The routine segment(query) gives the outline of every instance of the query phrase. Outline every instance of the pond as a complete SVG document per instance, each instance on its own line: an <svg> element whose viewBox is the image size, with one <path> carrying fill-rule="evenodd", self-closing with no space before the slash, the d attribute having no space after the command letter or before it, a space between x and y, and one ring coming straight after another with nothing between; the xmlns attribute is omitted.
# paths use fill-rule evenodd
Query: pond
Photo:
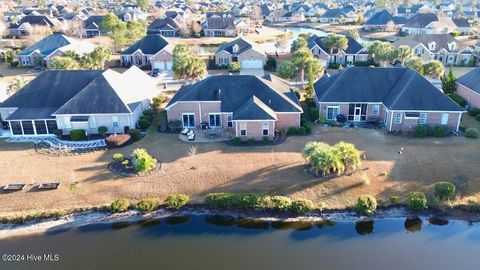
<svg viewBox="0 0 480 270"><path fill-rule="evenodd" d="M0 239L0 254L27 254L38 255L51 254L52 261L30 262L0 262L0 269L210 269L276 269L423 269L458 269L467 270L480 269L480 224L454 220L419 218L399 219L379 219L363 222L300 222L294 223L261 221L249 219L239 219L229 216L207 215L186 215L131 223L97 224L66 230L54 230L38 235Z"/></svg>

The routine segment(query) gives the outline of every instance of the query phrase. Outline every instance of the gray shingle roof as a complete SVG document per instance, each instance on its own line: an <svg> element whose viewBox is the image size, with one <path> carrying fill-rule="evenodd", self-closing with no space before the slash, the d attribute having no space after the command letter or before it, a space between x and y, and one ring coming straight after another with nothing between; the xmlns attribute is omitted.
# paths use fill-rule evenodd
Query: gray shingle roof
<svg viewBox="0 0 480 270"><path fill-rule="evenodd" d="M230 53L230 54L234 54L233 50L234 45L238 45L238 50L235 54L241 54L251 49L253 49L261 53L263 53L262 49L255 42L247 40L243 38L238 38L221 46L217 49L216 53L218 53L222 51L226 51Z"/></svg>
<svg viewBox="0 0 480 270"><path fill-rule="evenodd" d="M341 102L352 103L375 102L382 102L389 110L440 111L464 111L458 105L447 96L440 91L426 79L411 68L384 68L352 67L332 76L324 76L314 84L315 93L319 102Z"/></svg>
<svg viewBox="0 0 480 270"><path fill-rule="evenodd" d="M172 30L179 31L180 29L180 27L172 18L168 17L164 18L166 19L158 18L160 19L156 19L148 26L147 30L150 32L152 32L156 30Z"/></svg>
<svg viewBox="0 0 480 270"><path fill-rule="evenodd" d="M160 35L158 34L149 34L145 36L145 37L138 41L123 52L122 54L127 55L132 54L139 49L145 54L149 54L153 55L157 53L164 48L169 44L167 40Z"/></svg>
<svg viewBox="0 0 480 270"><path fill-rule="evenodd" d="M171 100L167 107L179 101L221 101L221 112L232 112L236 111L249 100L254 96L269 107L276 112L302 112L300 104L290 88L289 84L280 79L277 80L275 76L270 75L269 77L261 78L256 76L246 75L221 75L209 77L192 85L182 87Z"/></svg>
<svg viewBox="0 0 480 270"><path fill-rule="evenodd" d="M454 38L451 34L419 34L417 35L410 35L400 38L392 44L396 47L403 45L407 45L413 48L419 44L423 44L426 48L430 48L428 44L434 41L436 44L435 49L431 52L437 52L444 49L450 52L457 52L467 47L462 43ZM456 45L454 50L450 50L448 44L452 43L453 41Z"/></svg>
<svg viewBox="0 0 480 270"><path fill-rule="evenodd" d="M457 80L458 83L480 94L480 68L476 68L471 71L467 73L459 78Z"/></svg>
<svg viewBox="0 0 480 270"><path fill-rule="evenodd" d="M428 13L421 13L416 15L407 21L404 27L415 28L423 28L427 26L429 24L434 21L438 21L439 20L436 14Z"/></svg>
<svg viewBox="0 0 480 270"><path fill-rule="evenodd" d="M233 120L276 120L277 118L274 111L259 99L255 96L252 96L252 98L248 99L243 105L233 112Z"/></svg>
<svg viewBox="0 0 480 270"><path fill-rule="evenodd" d="M60 48L68 45L76 41L68 37L61 34L53 34L44 38L30 47L27 48L19 53L17 54L20 55L28 55L37 50L41 53L39 54L46 56L50 54L56 50Z"/></svg>
<svg viewBox="0 0 480 270"><path fill-rule="evenodd" d="M233 29L235 28L234 21L234 17L233 15L229 13L215 12L210 12L208 13L207 14L205 28L210 29Z"/></svg>
<svg viewBox="0 0 480 270"><path fill-rule="evenodd" d="M361 51L361 50L365 48L358 42L353 38L349 36L347 36L348 43L348 47L344 50L347 54L355 54ZM324 41L326 37L320 37L316 35L313 35L308 39L307 44L308 42L308 46L311 50L315 45L317 45L322 48L325 52L330 53L330 50L324 46ZM337 53L339 51L334 49L333 53Z"/></svg>

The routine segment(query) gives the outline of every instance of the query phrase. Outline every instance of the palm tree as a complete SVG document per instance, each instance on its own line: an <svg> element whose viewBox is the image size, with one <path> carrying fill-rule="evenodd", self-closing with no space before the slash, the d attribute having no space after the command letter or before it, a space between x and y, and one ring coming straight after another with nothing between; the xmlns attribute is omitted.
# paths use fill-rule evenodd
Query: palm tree
<svg viewBox="0 0 480 270"><path fill-rule="evenodd" d="M28 82L22 77L19 76L15 78L10 85L9 90L9 94L12 94L18 90L24 87Z"/></svg>
<svg viewBox="0 0 480 270"><path fill-rule="evenodd" d="M331 34L327 36L323 42L324 46L328 49L330 50L330 55L333 54L334 49L339 50L345 50L348 46L348 40L345 36L333 34Z"/></svg>
<svg viewBox="0 0 480 270"><path fill-rule="evenodd" d="M350 170L350 169L354 170L360 165L361 161L360 155L359 151L355 148L355 145L342 141L334 145L335 152L336 154L341 160L344 165L346 171Z"/></svg>
<svg viewBox="0 0 480 270"><path fill-rule="evenodd" d="M399 59L403 67L405 64L405 62L413 56L413 53L411 47L407 45L402 45L401 47L400 45L396 51L396 55L397 59Z"/></svg>

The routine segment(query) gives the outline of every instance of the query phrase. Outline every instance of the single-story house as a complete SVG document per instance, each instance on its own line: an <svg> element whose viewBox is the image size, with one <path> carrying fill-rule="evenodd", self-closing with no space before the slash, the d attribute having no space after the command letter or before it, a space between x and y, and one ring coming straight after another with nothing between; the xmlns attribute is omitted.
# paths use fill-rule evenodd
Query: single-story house
<svg viewBox="0 0 480 270"><path fill-rule="evenodd" d="M450 33L456 31L458 28L451 18L442 15L438 15L431 13L420 13L409 19L402 27L402 32L409 34L441 34Z"/></svg>
<svg viewBox="0 0 480 270"><path fill-rule="evenodd" d="M480 108L480 68L476 68L471 71L457 79L456 84L456 94L460 95L467 101L469 105L476 108Z"/></svg>
<svg viewBox="0 0 480 270"><path fill-rule="evenodd" d="M422 34L420 35L409 35L399 39L393 43L393 46L397 48L402 45L406 45L412 48L414 55L421 58L426 62L437 60L446 65L469 65L474 58L472 51L472 48L459 41L449 34Z"/></svg>
<svg viewBox="0 0 480 270"><path fill-rule="evenodd" d="M83 26L84 32L84 36L87 37L93 37L102 35L102 33L100 29L100 25L105 15L92 15L87 18L84 22L84 28Z"/></svg>
<svg viewBox="0 0 480 270"><path fill-rule="evenodd" d="M10 24L9 29L9 33L10 37L20 37L30 35L32 31L35 26L47 27L51 29L55 27L61 27L62 25L58 19L45 15L41 15L37 13L35 14L27 15L22 18L16 23Z"/></svg>
<svg viewBox="0 0 480 270"><path fill-rule="evenodd" d="M384 9L374 14L364 23L363 28L368 31L370 30L393 31L395 31L404 24L407 20L406 18L402 17L393 16L388 10Z"/></svg>
<svg viewBox="0 0 480 270"><path fill-rule="evenodd" d="M215 12L208 12L206 15L206 21L202 26L205 36L218 37L232 37L236 36L236 29L234 21L234 17L231 13Z"/></svg>
<svg viewBox="0 0 480 270"><path fill-rule="evenodd" d="M160 18L156 19L148 26L147 31L150 34L160 34L161 36L168 37L176 37L180 35L181 28L179 24L173 19L169 17L165 17L167 18Z"/></svg>
<svg viewBox="0 0 480 270"><path fill-rule="evenodd" d="M438 125L444 125L450 130L458 131L462 115L466 111L438 89L428 80L411 68L400 67L388 68L352 67L331 76L325 75L314 84L315 93L314 98L319 110L319 115L328 121L336 120L338 115L344 115L349 123L373 122L382 123L388 131L413 131L417 125L422 124L431 127Z"/></svg>
<svg viewBox="0 0 480 270"><path fill-rule="evenodd" d="M324 41L326 37L320 37L316 35L312 35L307 41L308 47L316 58L320 59L324 67L328 67L329 63L335 63L339 64L352 63L369 60L369 54L367 48L366 48L353 38L349 36L346 37L348 41L348 47L344 50L339 50L335 49L331 55L330 50L324 46Z"/></svg>
<svg viewBox="0 0 480 270"><path fill-rule="evenodd" d="M61 34L53 34L44 38L33 45L20 52L17 54L18 62L23 66L42 66L47 65L50 59L56 56L61 56L68 51L73 51L81 56L91 52L97 47L93 44L85 41L80 41Z"/></svg>
<svg viewBox="0 0 480 270"><path fill-rule="evenodd" d="M8 122L12 136L44 136L54 134L54 129L61 129L65 135L74 129L84 129L90 134L98 133L98 127L103 126L107 127L109 133L122 133L131 128L135 128L142 112L148 108L151 99L157 95L155 81L135 66L122 73L111 70L49 70L43 72L28 84L11 96L0 105L0 114L3 120Z"/></svg>
<svg viewBox="0 0 480 270"><path fill-rule="evenodd" d="M203 80L191 85L183 86L170 101L166 108L168 121L179 120L184 128L200 128L204 122L211 128L223 129L244 140L252 138L257 140L265 137L274 138L276 130L285 129L294 126L300 126L300 116L303 111L298 100L289 83L273 75L261 77L250 75L220 75L208 77Z"/></svg>
<svg viewBox="0 0 480 270"><path fill-rule="evenodd" d="M173 60L173 53L174 45L170 43L163 37L159 34L149 34L121 53L121 66L128 66L135 65L139 67L150 65L152 69L167 70L172 70Z"/></svg>
<svg viewBox="0 0 480 270"><path fill-rule="evenodd" d="M239 62L242 69L250 68L262 69L266 62L266 55L263 51L261 47L254 42L248 40L244 38L239 38L219 47L215 54L215 64L218 66L227 65L232 62Z"/></svg>

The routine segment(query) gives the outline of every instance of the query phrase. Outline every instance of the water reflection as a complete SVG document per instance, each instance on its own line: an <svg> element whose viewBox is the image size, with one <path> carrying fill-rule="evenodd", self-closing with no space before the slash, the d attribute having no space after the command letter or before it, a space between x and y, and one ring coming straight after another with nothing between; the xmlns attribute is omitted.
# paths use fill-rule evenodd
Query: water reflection
<svg viewBox="0 0 480 270"><path fill-rule="evenodd" d="M374 229L374 221L372 220L363 220L361 221L357 221L355 225L355 228L358 234L361 235L367 235L373 233Z"/></svg>
<svg viewBox="0 0 480 270"><path fill-rule="evenodd" d="M143 220L139 221L139 223L140 227L144 228L148 227L152 227L159 226L161 222L160 219L149 219L147 220Z"/></svg>
<svg viewBox="0 0 480 270"><path fill-rule="evenodd" d="M236 225L241 228L250 229L260 229L264 230L269 229L270 226L268 221L251 218L241 218L237 221Z"/></svg>
<svg viewBox="0 0 480 270"><path fill-rule="evenodd" d="M327 219L323 220L315 222L315 225L319 228L321 229L322 228L332 227L336 225L336 222L334 220L330 220Z"/></svg>
<svg viewBox="0 0 480 270"><path fill-rule="evenodd" d="M112 223L112 229L117 230L129 227L133 224L132 223L127 221L120 221L122 222L118 222Z"/></svg>
<svg viewBox="0 0 480 270"><path fill-rule="evenodd" d="M175 225L184 224L190 222L190 216L188 215L184 215L180 216L172 216L165 218L165 222L170 225Z"/></svg>
<svg viewBox="0 0 480 270"><path fill-rule="evenodd" d="M410 217L406 219L404 223L404 228L409 232L413 233L418 232L422 230L422 222L421 218L417 217Z"/></svg>
<svg viewBox="0 0 480 270"><path fill-rule="evenodd" d="M291 230L291 229L299 231L306 231L312 229L313 226L311 222L305 221L273 221L272 223L271 221L272 228L278 229L281 230Z"/></svg>
<svg viewBox="0 0 480 270"><path fill-rule="evenodd" d="M441 218L435 217L430 217L429 219L429 223L433 225L444 226L448 224L449 222L450 221Z"/></svg>
<svg viewBox="0 0 480 270"><path fill-rule="evenodd" d="M206 223L217 226L223 227L227 227L235 225L236 219L232 216L212 215L208 215L210 216L205 216L205 223Z"/></svg>

